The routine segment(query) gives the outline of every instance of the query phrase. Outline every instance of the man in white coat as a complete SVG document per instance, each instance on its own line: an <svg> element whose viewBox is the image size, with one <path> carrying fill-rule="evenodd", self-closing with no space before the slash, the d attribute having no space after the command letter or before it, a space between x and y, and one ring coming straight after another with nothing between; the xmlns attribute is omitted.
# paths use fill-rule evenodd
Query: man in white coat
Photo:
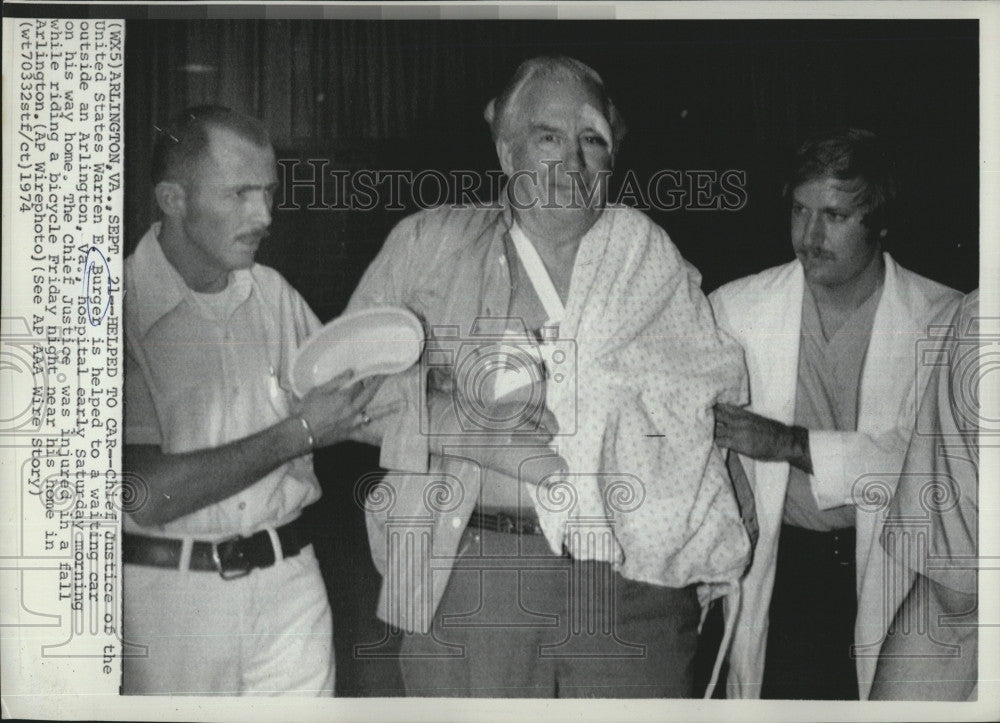
<svg viewBox="0 0 1000 723"><path fill-rule="evenodd" d="M798 151L786 191L791 201L791 232L795 261L727 284L709 296L720 326L739 340L746 353L751 392L750 408L717 405L716 438L719 445L740 453L755 495L760 535L754 561L743 582L742 599L730 650L727 695L731 697L806 699L867 699L880 645L897 603L890 596L891 561L878 543L880 527L900 470L914 422L916 401L926 381L925 367L916 363L917 342L926 336L926 325L959 297L959 293L902 268L884 250L896 185L881 142L871 132L849 128L809 140Z"/></svg>

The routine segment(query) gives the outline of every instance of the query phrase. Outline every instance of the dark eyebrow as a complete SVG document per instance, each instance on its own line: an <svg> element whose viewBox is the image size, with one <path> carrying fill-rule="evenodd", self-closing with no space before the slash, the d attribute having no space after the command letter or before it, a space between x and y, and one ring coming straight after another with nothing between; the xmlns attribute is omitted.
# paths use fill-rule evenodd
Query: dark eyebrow
<svg viewBox="0 0 1000 723"><path fill-rule="evenodd" d="M836 205L825 205L821 210L825 212L833 212L848 215L860 209L860 207L855 205L838 206Z"/></svg>
<svg viewBox="0 0 1000 723"><path fill-rule="evenodd" d="M545 123L537 122L530 125L532 133L549 133L558 135L562 135L564 131L557 127ZM606 140L597 128L589 125L580 130L580 134L591 134L600 137L606 144Z"/></svg>
<svg viewBox="0 0 1000 723"><path fill-rule="evenodd" d="M253 184L248 184L236 187L235 190L238 194L246 191L261 190L274 192L279 186L278 180L265 185Z"/></svg>
<svg viewBox="0 0 1000 723"><path fill-rule="evenodd" d="M823 212L831 212L848 215L860 209L860 206L834 206L828 205L817 209ZM805 207L805 204L797 198L796 198L793 192L791 199L792 205Z"/></svg>
<svg viewBox="0 0 1000 723"><path fill-rule="evenodd" d="M532 123L531 126L532 131L537 132L558 133L562 132L557 128L544 123Z"/></svg>

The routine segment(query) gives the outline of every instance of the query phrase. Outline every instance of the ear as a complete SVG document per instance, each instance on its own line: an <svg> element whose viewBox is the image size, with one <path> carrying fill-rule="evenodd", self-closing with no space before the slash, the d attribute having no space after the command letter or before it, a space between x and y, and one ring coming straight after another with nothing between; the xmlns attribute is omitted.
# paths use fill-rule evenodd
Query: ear
<svg viewBox="0 0 1000 723"><path fill-rule="evenodd" d="M497 156L504 174L510 178L516 170L513 166L511 155L512 153L510 145L506 140L501 139L496 142L496 148Z"/></svg>
<svg viewBox="0 0 1000 723"><path fill-rule="evenodd" d="M627 134L628 128L624 118L621 113L609 98L608 101L608 117L609 123L612 129L614 153L617 153L626 134Z"/></svg>
<svg viewBox="0 0 1000 723"><path fill-rule="evenodd" d="M178 183L169 181L162 181L156 185L154 190L157 203L163 214L168 217L176 218L183 217L186 213L186 193L182 185Z"/></svg>
<svg viewBox="0 0 1000 723"><path fill-rule="evenodd" d="M484 118L489 125L492 126L494 122L495 116L495 99L491 99L484 110Z"/></svg>

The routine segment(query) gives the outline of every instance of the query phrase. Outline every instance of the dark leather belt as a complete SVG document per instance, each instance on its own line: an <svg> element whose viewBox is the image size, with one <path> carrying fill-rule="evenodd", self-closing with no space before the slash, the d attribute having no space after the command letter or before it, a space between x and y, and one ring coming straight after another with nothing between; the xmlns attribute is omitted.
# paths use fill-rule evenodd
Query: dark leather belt
<svg viewBox="0 0 1000 723"><path fill-rule="evenodd" d="M504 511L498 510L486 510L476 507L468 523L468 527L489 531L517 534L525 534L540 535L544 534L538 519L533 511L517 510Z"/></svg>
<svg viewBox="0 0 1000 723"><path fill-rule="evenodd" d="M225 579L232 579L248 575L254 568L267 568L276 562L276 553L270 535L265 529L247 537L236 536L215 542L203 541L193 541L189 569L195 571L217 572ZM130 564L179 569L183 543L181 539L152 537L125 532L123 536L123 563ZM282 558L289 558L299 554L311 542L300 518L275 530L281 545Z"/></svg>

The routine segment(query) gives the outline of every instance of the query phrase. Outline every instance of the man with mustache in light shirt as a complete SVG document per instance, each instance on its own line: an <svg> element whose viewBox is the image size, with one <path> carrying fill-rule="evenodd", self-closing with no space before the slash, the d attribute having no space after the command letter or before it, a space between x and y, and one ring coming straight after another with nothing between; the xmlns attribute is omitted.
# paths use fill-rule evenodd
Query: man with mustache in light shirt
<svg viewBox="0 0 1000 723"><path fill-rule="evenodd" d="M960 294L900 267L884 249L889 237L897 183L881 140L868 130L848 129L816 136L799 147L788 186L794 261L730 283L709 295L719 324L744 346L750 381L750 407L717 406L716 438L720 445L740 453L755 495L760 535L752 566L743 582L743 598L729 659L728 696L800 699L868 699L879 644L888 626L885 571L890 562L877 542L884 513L903 462L926 372L915 377L917 342L926 336L928 324Z"/></svg>

